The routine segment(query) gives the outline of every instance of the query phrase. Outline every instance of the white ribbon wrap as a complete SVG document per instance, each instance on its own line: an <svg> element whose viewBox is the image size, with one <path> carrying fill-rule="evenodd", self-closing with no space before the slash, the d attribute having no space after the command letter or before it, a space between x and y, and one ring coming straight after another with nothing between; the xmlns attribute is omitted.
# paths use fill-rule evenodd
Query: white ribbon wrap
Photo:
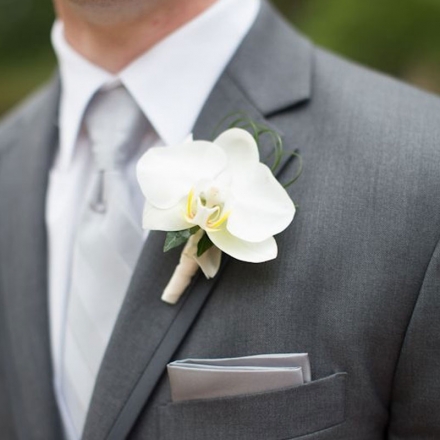
<svg viewBox="0 0 440 440"><path fill-rule="evenodd" d="M197 272L200 266L205 276L209 279L214 277L217 273L219 269L221 260L221 251L214 246L209 249L201 256L197 257L198 242L205 232L201 230L189 238L182 252L179 263L176 267L170 280L164 290L161 299L165 302L171 304L176 304L186 289L190 284L192 279Z"/></svg>

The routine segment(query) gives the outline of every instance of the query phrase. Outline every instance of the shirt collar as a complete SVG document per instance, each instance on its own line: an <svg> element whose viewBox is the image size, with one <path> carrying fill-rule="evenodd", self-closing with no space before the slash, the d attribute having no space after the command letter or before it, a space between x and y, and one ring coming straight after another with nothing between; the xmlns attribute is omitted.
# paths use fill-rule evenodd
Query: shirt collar
<svg viewBox="0 0 440 440"><path fill-rule="evenodd" d="M52 43L59 62L62 84L62 91L59 120L60 134L60 152L59 163L61 167L68 167L74 155L76 142L84 113L88 104L95 93L102 87L109 87L119 82L123 84L132 95L165 145L180 143L190 134L200 112L213 87L256 18L260 4L259 0L219 0L203 13L180 28L138 58L117 74L112 74L91 63L75 51L64 38L63 25L59 20L55 22L52 31Z"/></svg>

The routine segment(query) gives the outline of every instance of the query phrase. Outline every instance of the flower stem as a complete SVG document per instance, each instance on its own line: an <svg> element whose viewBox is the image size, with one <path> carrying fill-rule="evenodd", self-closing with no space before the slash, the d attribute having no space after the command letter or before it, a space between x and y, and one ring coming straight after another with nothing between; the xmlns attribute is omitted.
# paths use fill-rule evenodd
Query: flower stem
<svg viewBox="0 0 440 440"><path fill-rule="evenodd" d="M199 267L198 263L194 258L197 252L197 247L200 236L198 233L189 238L182 252L179 263L176 267L172 276L169 282L165 288L161 298L164 302L175 305L191 282Z"/></svg>

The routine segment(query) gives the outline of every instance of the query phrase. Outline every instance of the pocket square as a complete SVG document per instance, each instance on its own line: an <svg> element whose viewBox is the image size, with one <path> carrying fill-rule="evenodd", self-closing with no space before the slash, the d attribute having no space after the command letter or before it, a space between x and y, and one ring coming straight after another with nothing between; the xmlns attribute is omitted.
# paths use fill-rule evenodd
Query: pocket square
<svg viewBox="0 0 440 440"><path fill-rule="evenodd" d="M215 398L270 391L302 384L311 381L311 374L308 353L299 354L276 354L249 356L234 358L212 359L188 359L175 361L167 365L167 369L170 382L172 402L189 400Z"/></svg>

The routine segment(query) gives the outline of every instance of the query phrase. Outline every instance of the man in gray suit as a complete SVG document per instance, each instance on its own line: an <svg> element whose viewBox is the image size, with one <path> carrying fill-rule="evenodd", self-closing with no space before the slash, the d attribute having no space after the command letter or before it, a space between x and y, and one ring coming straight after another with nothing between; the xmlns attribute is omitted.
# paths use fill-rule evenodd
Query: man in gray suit
<svg viewBox="0 0 440 440"><path fill-rule="evenodd" d="M264 0L248 27L242 22L238 45L202 103L193 130L195 139L208 139L219 121L231 112L240 111L280 132L287 150L299 150L305 164L301 179L288 190L300 208L291 226L278 236L279 256L274 261L256 265L225 258L221 271L213 281L198 276L176 306L170 306L159 299L179 259L179 250L162 254L164 233L152 231L142 249L103 356L79 438L87 439L281 440L298 438L310 440L440 440L440 102L437 98L347 62L315 46L290 28ZM0 431L1 439L54 440L76 436L68 429L58 382L57 338L66 318L57 319L54 279L65 283L72 274L54 269L63 250L51 247L54 229L50 213L51 201L65 199L52 196L57 187L52 180L68 123L64 122L67 82L63 69L76 56L69 53L69 62L61 63L61 89L59 76L3 120L0 126ZM157 44L180 27L183 41L194 29L196 16L208 21L215 1L137 0L132 1L60 0L55 3L65 26L65 36L73 48L94 65L89 76L119 72L144 52L157 55ZM304 385L240 396L171 402L166 365L173 359L234 357L275 353L309 353L313 381ZM166 133L152 109L149 128L165 141ZM165 88L186 69L157 74ZM296 164L286 161L278 179L286 181L294 171ZM80 120L76 142L88 144ZM128 89L131 81L122 75L118 78ZM201 69L208 63L209 56L199 60ZM228 38L227 31L217 45Z"/></svg>

